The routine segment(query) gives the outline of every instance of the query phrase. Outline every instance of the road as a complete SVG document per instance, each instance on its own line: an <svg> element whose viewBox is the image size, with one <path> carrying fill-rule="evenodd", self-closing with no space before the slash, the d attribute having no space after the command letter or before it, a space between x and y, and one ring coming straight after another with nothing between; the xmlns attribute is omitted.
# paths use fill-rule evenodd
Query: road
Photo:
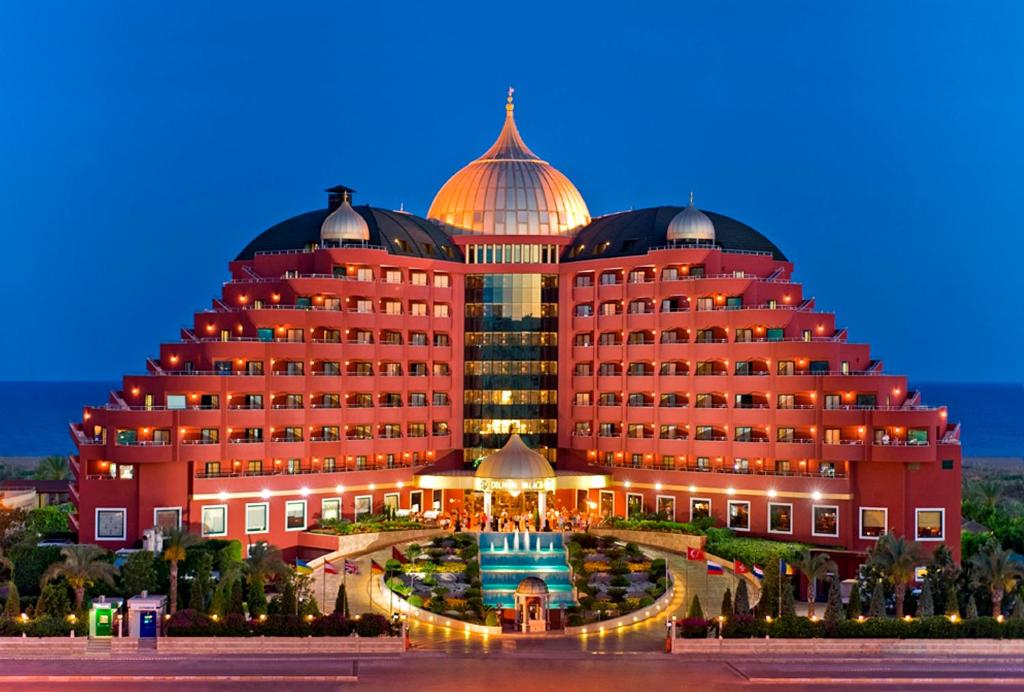
<svg viewBox="0 0 1024 692"><path fill-rule="evenodd" d="M7 660L0 662L0 688L7 690L83 690L188 689L246 690L339 689L445 691L530 692L584 690L588 692L696 688L704 690L729 690L768 686L815 690L842 685L843 689L955 689L989 687L1024 688L1024 662L992 658L962 659L906 658L815 658L813 653L795 660L751 658L725 660L652 653L590 653L550 651L539 641L523 646L517 640L515 648L498 648L486 655L416 652L400 657L364 657L359 660L357 681L345 681L352 672L351 660L328 657L209 657L91 660Z"/></svg>

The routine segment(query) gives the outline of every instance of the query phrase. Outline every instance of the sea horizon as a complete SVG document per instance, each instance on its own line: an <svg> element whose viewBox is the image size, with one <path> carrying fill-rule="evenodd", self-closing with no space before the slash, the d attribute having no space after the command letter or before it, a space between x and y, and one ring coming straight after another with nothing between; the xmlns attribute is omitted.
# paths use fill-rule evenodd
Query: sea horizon
<svg viewBox="0 0 1024 692"><path fill-rule="evenodd" d="M69 454L75 452L67 424L80 420L83 407L105 404L110 390L120 386L116 380L0 380L0 401L18 403L0 417L0 457L34 457ZM1024 458L1024 428L1018 424L1024 416L1024 383L912 382L910 388L921 392L923 402L928 405L946 405L949 409L949 420L962 424L963 457L968 458Z"/></svg>

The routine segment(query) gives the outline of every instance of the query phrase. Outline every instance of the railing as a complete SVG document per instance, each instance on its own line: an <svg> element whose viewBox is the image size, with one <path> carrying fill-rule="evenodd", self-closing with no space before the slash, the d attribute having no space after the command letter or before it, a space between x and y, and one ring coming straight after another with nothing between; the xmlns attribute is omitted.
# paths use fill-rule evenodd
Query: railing
<svg viewBox="0 0 1024 692"><path fill-rule="evenodd" d="M135 440L137 441L115 441L115 446L130 446L153 447L171 446L171 441L161 441L147 440L141 441Z"/></svg>
<svg viewBox="0 0 1024 692"><path fill-rule="evenodd" d="M748 469L736 469L729 467L716 468L659 464L636 464L624 460L611 463L596 460L589 462L588 466L610 468L623 468L643 470L657 470L704 473L736 475L766 476L821 479L826 480L838 480L848 478L847 474L836 472L815 473L807 472L783 471Z"/></svg>

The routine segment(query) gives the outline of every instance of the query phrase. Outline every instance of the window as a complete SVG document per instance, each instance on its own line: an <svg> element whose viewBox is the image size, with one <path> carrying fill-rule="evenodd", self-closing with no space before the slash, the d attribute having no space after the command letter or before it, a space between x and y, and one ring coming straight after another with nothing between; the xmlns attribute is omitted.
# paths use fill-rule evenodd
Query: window
<svg viewBox="0 0 1024 692"><path fill-rule="evenodd" d="M826 428L824 431L824 443L830 445L836 445L841 443L841 430L838 428Z"/></svg>
<svg viewBox="0 0 1024 692"><path fill-rule="evenodd" d="M251 503L246 505L246 534L265 533L269 531L269 503Z"/></svg>
<svg viewBox="0 0 1024 692"><path fill-rule="evenodd" d="M593 315L593 303L584 303L582 304L576 304L574 311L574 315L577 317L589 317Z"/></svg>
<svg viewBox="0 0 1024 692"><path fill-rule="evenodd" d="M839 510L838 506L830 505L814 505L812 508L812 535L817 536L838 537L839 533Z"/></svg>
<svg viewBox="0 0 1024 692"><path fill-rule="evenodd" d="M614 516L614 501L615 497L614 492L610 491L602 490L599 493L599 510L602 517Z"/></svg>
<svg viewBox="0 0 1024 692"><path fill-rule="evenodd" d="M955 463L953 459L943 459L941 462L941 466L942 470L953 470L955 467Z"/></svg>
<svg viewBox="0 0 1024 692"><path fill-rule="evenodd" d="M439 318L445 318L449 317L449 305L446 303L435 303L433 306L433 316Z"/></svg>
<svg viewBox="0 0 1024 692"><path fill-rule="evenodd" d="M700 518L709 517L711 516L711 500L707 498L690 498L690 521Z"/></svg>
<svg viewBox="0 0 1024 692"><path fill-rule="evenodd" d="M588 376L592 375L593 370L592 366L592 362L581 362L575 364L574 369L574 376Z"/></svg>
<svg viewBox="0 0 1024 692"><path fill-rule="evenodd" d="M928 508L924 509L917 509L915 515L916 539L922 541L940 541L944 539L944 518L945 510L941 508Z"/></svg>
<svg viewBox="0 0 1024 692"><path fill-rule="evenodd" d="M634 493L626 493L626 517L627 519L641 515L643 512L643 498L642 494Z"/></svg>
<svg viewBox="0 0 1024 692"><path fill-rule="evenodd" d="M435 273L433 278L434 280L434 287L441 288L446 288L450 287L450 278L448 274L440 273Z"/></svg>
<svg viewBox="0 0 1024 692"><path fill-rule="evenodd" d="M675 521L675 497L671 496L658 495L656 499L657 505L657 514L669 521Z"/></svg>
<svg viewBox="0 0 1024 692"><path fill-rule="evenodd" d="M728 501L728 528L739 531L750 531L750 503L747 501Z"/></svg>
<svg viewBox="0 0 1024 692"><path fill-rule="evenodd" d="M97 508L95 511L95 532L97 541L103 541L126 540L126 516L127 510L123 508Z"/></svg>
<svg viewBox="0 0 1024 692"><path fill-rule="evenodd" d="M869 539L876 538L886 532L887 526L887 516L888 512L887 508L869 507L860 507L860 530L859 537L862 539Z"/></svg>
<svg viewBox="0 0 1024 692"><path fill-rule="evenodd" d="M780 533L791 534L793 529L792 524L792 504L786 503L768 503L768 531L771 533Z"/></svg>
<svg viewBox="0 0 1024 692"><path fill-rule="evenodd" d="M837 394L826 394L824 398L824 408L828 410L836 410L841 408L842 406L841 396Z"/></svg>
<svg viewBox="0 0 1024 692"><path fill-rule="evenodd" d="M399 507L399 500L400 496L399 493L386 493L384 496L384 507L393 510L397 510Z"/></svg>
<svg viewBox="0 0 1024 692"><path fill-rule="evenodd" d="M303 500L289 501L285 503L285 527L287 531L306 530L306 514L307 502Z"/></svg>
<svg viewBox="0 0 1024 692"><path fill-rule="evenodd" d="M354 517L357 522L361 517L372 513L372 496L368 495L363 495L354 497Z"/></svg>
<svg viewBox="0 0 1024 692"><path fill-rule="evenodd" d="M153 527L163 531L174 528L179 528L181 524L181 507L155 507L154 512Z"/></svg>
<svg viewBox="0 0 1024 692"><path fill-rule="evenodd" d="M409 276L411 284L417 286L427 286L427 272L416 270L411 270Z"/></svg>
<svg viewBox="0 0 1024 692"><path fill-rule="evenodd" d="M790 376L795 375L795 365L794 361L784 360L786 361L779 361L777 365L777 375Z"/></svg>
<svg viewBox="0 0 1024 692"><path fill-rule="evenodd" d="M420 301L411 301L409 307L409 314L413 316L426 316L427 312L427 306L426 302ZM386 310L387 314L399 314L400 310L397 312L391 312L390 310ZM389 303L388 307L390 307Z"/></svg>
<svg viewBox="0 0 1024 692"><path fill-rule="evenodd" d="M223 536L227 534L227 505L210 505L201 508L201 534L204 536Z"/></svg>
<svg viewBox="0 0 1024 692"><path fill-rule="evenodd" d="M907 432L907 443L910 445L928 445L928 433L927 429L919 428L909 428Z"/></svg>
<svg viewBox="0 0 1024 692"><path fill-rule="evenodd" d="M328 499L323 499L321 505L321 522L326 521L334 521L341 518L341 498L330 498Z"/></svg>

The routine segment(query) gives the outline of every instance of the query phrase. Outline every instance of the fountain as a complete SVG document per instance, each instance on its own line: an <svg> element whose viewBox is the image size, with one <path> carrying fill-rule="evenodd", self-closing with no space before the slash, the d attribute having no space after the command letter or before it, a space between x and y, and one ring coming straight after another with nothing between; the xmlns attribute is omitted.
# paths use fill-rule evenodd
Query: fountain
<svg viewBox="0 0 1024 692"><path fill-rule="evenodd" d="M502 534L485 532L480 534L480 550L479 555L483 600L487 607L513 608L515 588L525 577L536 577L542 579L548 587L551 597L550 608L568 607L575 604L563 534L536 535L535 540L531 541L528 532L514 532L511 542L507 533Z"/></svg>

